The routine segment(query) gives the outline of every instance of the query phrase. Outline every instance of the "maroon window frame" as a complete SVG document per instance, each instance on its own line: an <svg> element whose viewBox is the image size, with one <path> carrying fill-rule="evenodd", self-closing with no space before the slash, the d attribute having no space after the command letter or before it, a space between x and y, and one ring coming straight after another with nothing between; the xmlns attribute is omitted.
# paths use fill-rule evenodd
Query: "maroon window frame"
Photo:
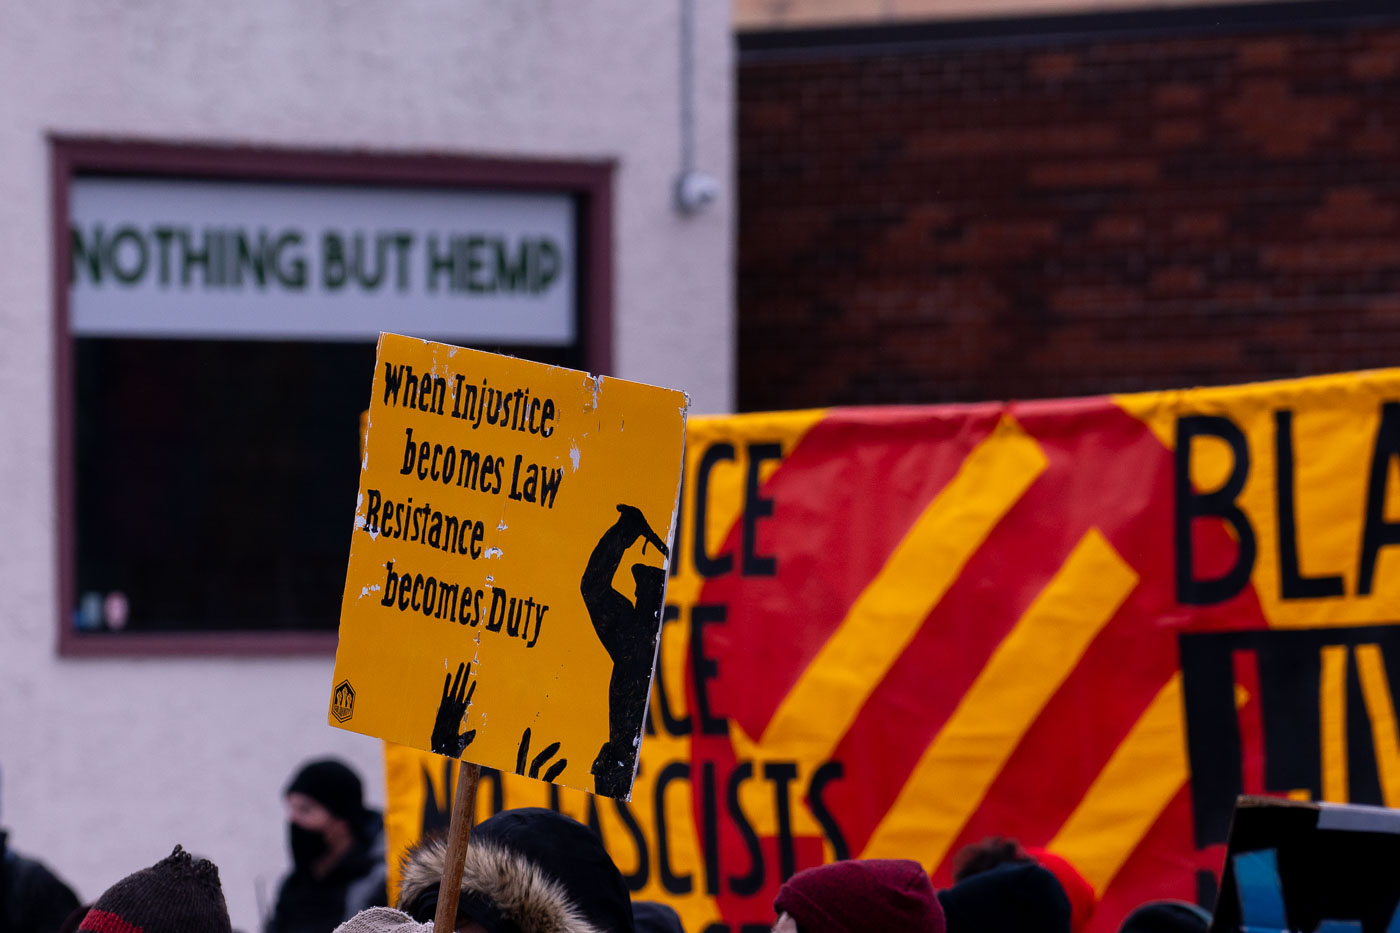
<svg viewBox="0 0 1400 933"><path fill-rule="evenodd" d="M90 173L152 177L552 192L573 195L577 201L579 334L583 359L591 372L607 372L611 366L612 302L613 162L498 159L439 154L409 154L198 145L58 136L50 137L53 319L57 468L54 472L58 507L58 653L63 656L282 655L332 653L339 637L334 632L284 632L76 633L71 624L76 604L76 515L74 338L69 329L69 184L75 175Z"/></svg>

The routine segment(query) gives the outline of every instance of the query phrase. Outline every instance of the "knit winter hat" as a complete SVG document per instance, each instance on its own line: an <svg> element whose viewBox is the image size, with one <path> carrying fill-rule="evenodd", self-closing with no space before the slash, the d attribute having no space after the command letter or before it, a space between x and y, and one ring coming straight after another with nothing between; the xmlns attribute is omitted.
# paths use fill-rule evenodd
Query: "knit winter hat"
<svg viewBox="0 0 1400 933"><path fill-rule="evenodd" d="M1154 901L1142 905L1131 913L1120 928L1120 933L1206 933L1211 923L1211 915L1196 905L1181 901Z"/></svg>
<svg viewBox="0 0 1400 933"><path fill-rule="evenodd" d="M334 933L392 933L432 933L433 923L418 924L408 914L384 906L363 911L340 925L335 929Z"/></svg>
<svg viewBox="0 0 1400 933"><path fill-rule="evenodd" d="M79 925L78 933L231 933L231 925L216 866L208 860L195 860L178 844L170 856L151 867L137 871L118 882L101 895Z"/></svg>
<svg viewBox="0 0 1400 933"><path fill-rule="evenodd" d="M304 794L323 806L334 815L346 821L354 828L358 828L365 820L361 780L357 774L341 761L334 759L323 759L310 762L303 766L284 791L284 796L295 792Z"/></svg>
<svg viewBox="0 0 1400 933"><path fill-rule="evenodd" d="M1010 930L1019 933L1070 933L1071 908L1066 892L1050 871L1036 863L1009 863L998 868L974 875L937 894L945 913L948 933L1003 933Z"/></svg>
<svg viewBox="0 0 1400 933"><path fill-rule="evenodd" d="M650 901L632 901L632 908L636 933L684 933L684 928L676 911L668 905Z"/></svg>
<svg viewBox="0 0 1400 933"><path fill-rule="evenodd" d="M774 903L774 912L790 914L803 933L883 933L887 931L908 931L912 933L944 933L946 919L927 875L921 865L911 860L875 859L842 861L798 872L783 884Z"/></svg>

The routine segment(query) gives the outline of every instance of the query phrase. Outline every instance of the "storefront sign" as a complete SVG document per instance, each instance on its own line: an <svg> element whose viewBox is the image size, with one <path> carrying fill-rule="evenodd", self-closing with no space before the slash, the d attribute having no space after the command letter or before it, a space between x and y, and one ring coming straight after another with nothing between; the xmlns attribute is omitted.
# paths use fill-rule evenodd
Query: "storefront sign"
<svg viewBox="0 0 1400 933"><path fill-rule="evenodd" d="M568 194L78 176L70 186L70 314L74 335L173 338L371 340L385 327L455 341L509 345L565 345L575 341L577 326L575 203Z"/></svg>

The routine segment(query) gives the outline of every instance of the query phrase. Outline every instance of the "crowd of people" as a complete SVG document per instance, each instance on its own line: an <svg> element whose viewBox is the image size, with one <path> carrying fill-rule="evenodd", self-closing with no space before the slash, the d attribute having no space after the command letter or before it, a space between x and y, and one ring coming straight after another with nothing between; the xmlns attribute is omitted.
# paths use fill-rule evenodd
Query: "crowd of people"
<svg viewBox="0 0 1400 933"><path fill-rule="evenodd" d="M782 885L773 904L773 933L1009 933L1082 933L1093 915L1096 899L1092 886L1065 859L998 836L967 847L954 858L954 885L936 891L922 864L902 859L846 860L798 872ZM300 768L284 793L292 865L261 933L425 933L432 930L447 848L441 839L426 839L406 854L396 903L389 905L380 814L364 805L360 778L341 761L316 760ZM580 822L547 808L505 810L474 827L461 883L454 930L472 933L683 933L679 915L665 904L634 900L597 833ZM43 865L9 850L0 832L0 933L233 933L216 866L176 847L170 856L117 882L91 904L81 905L72 891ZM1210 915L1186 902L1162 901L1142 905L1121 924L1119 933L1207 933Z"/></svg>

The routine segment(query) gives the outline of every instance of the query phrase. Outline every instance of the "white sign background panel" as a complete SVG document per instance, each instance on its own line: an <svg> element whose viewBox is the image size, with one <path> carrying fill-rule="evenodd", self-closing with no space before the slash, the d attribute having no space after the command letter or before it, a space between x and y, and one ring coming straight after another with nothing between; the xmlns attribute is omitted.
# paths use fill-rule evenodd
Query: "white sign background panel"
<svg viewBox="0 0 1400 933"><path fill-rule="evenodd" d="M75 335L155 338L373 340L382 329L461 342L539 345L569 344L576 339L577 254L574 200L567 194L241 182L76 177L70 185L70 228L78 231L89 254L97 247L99 226L108 252L97 248L102 280L95 282L85 259L73 262L70 289L70 328ZM269 273L265 284L257 284L245 261L234 283L235 233L241 233L255 250L263 232L270 242L289 232L301 233L301 242L289 241L282 254L284 267L296 257L305 262L305 285L299 289ZM366 279L372 279L379 257L379 236L399 237L400 243L384 242L384 276L376 288L351 277L335 289L339 269L326 253L327 235L338 238L349 263L357 233L365 243ZM223 260L200 263L197 252L211 244ZM430 276L430 241L436 236L436 256L446 263ZM114 267L132 281L120 282Z"/></svg>

